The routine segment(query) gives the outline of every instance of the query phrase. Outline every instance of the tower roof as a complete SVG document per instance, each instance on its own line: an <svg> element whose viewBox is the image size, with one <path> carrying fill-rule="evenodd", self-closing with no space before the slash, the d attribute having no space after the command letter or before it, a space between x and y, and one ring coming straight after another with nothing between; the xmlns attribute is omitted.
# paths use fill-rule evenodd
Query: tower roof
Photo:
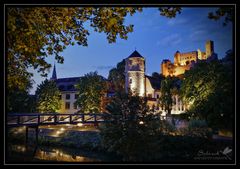
<svg viewBox="0 0 240 169"><path fill-rule="evenodd" d="M51 79L53 79L53 80L57 79L56 68L54 63L54 67Z"/></svg>
<svg viewBox="0 0 240 169"><path fill-rule="evenodd" d="M143 56L141 56L136 50L127 58L139 57L143 58Z"/></svg>

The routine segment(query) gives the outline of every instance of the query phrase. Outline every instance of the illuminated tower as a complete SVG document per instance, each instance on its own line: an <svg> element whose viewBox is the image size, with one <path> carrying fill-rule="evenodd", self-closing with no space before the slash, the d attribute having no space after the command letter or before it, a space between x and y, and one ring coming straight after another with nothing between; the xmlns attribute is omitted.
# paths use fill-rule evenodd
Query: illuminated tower
<svg viewBox="0 0 240 169"><path fill-rule="evenodd" d="M211 56L212 56L212 55L214 52L214 42L210 40L208 41L207 41L205 46L206 50L206 59Z"/></svg>
<svg viewBox="0 0 240 169"><path fill-rule="evenodd" d="M174 56L174 65L176 65L176 66L180 64L179 60L180 62L180 53L181 52L177 51Z"/></svg>
<svg viewBox="0 0 240 169"><path fill-rule="evenodd" d="M140 96L145 96L145 60L143 56L142 56L135 50L129 57L125 59L125 88L127 93L129 90L130 89L133 94Z"/></svg>

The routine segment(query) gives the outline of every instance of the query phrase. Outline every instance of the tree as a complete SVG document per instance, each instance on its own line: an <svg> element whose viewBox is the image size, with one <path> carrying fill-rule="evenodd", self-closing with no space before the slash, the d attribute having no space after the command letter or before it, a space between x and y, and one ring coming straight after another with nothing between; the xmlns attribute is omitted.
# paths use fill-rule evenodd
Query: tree
<svg viewBox="0 0 240 169"><path fill-rule="evenodd" d="M15 87L14 90L8 90L7 93L7 112L14 112L23 113L34 112L35 110L35 100L34 96L29 95L28 93L29 91L32 87L32 81L28 78L26 78L24 79L25 83L24 89L21 87Z"/></svg>
<svg viewBox="0 0 240 169"><path fill-rule="evenodd" d="M190 104L189 112L193 118L202 120L206 120L209 126L218 129L232 129L233 109L233 97L232 82L233 78L231 65L227 64L224 64L217 60L218 61L207 62L203 62L199 63L191 69L185 73L183 82L181 88L181 94L184 100Z"/></svg>
<svg viewBox="0 0 240 169"><path fill-rule="evenodd" d="M179 79L175 77L172 77L168 76L163 80L161 82L161 90L160 88L161 93L160 100L159 98L161 106L165 108L166 111L167 109L167 114L170 115L171 113L173 101L172 96L173 98L173 96L178 94L177 82Z"/></svg>
<svg viewBox="0 0 240 169"><path fill-rule="evenodd" d="M106 80L101 76L96 73L98 72L91 72L80 78L79 82L77 83L76 87L78 91L79 96L76 102L79 107L80 107L80 111L85 113L100 112L101 108L101 102L107 87Z"/></svg>
<svg viewBox="0 0 240 169"><path fill-rule="evenodd" d="M225 27L228 23L233 21L233 8L225 7L222 7L218 8L215 12L215 14L212 12L209 13L208 16L209 19L215 20L215 21L220 19L220 18L224 17L224 21L223 24Z"/></svg>
<svg viewBox="0 0 240 169"><path fill-rule="evenodd" d="M156 72L153 72L152 75L152 77L156 79L157 81L161 81L164 77L163 75Z"/></svg>
<svg viewBox="0 0 240 169"><path fill-rule="evenodd" d="M55 81L45 79L47 80L43 81L40 85L38 85L36 92L37 106L37 110L42 113L50 113L55 112L60 109L61 105L60 99L59 97L61 93L60 92L57 86Z"/></svg>
<svg viewBox="0 0 240 169"><path fill-rule="evenodd" d="M112 101L106 108L111 116L106 118L107 121L112 120L110 123L106 123L100 126L100 132L102 140L102 144L104 148L111 152L114 152L122 156L124 161L145 161L150 160L154 157L154 153L156 149L157 145L157 137L160 132L160 121L159 116L149 113L149 109L145 98L137 96L132 96L131 93L127 94L124 92L117 92Z"/></svg>
<svg viewBox="0 0 240 169"><path fill-rule="evenodd" d="M133 31L133 25L126 26L123 21L128 14L132 15L137 11L141 11L141 8L119 7L105 7L97 8L89 7L83 8L77 7L73 8L51 7L39 7L25 8L9 7L7 10L7 44L8 48L7 52L8 66L8 82L9 88L16 86L24 84L21 77L33 76L26 70L30 67L32 67L40 72L42 76L46 76L51 65L46 62L45 58L53 54L59 63L63 63L64 59L60 54L68 45L74 45L75 41L79 45L87 46L87 37L90 33L85 28L87 21L96 32L102 32L106 33L109 43L112 43L116 41L117 36L123 39L127 39L127 34Z"/></svg>
<svg viewBox="0 0 240 169"><path fill-rule="evenodd" d="M123 59L122 61L118 63L116 68L111 69L109 72L108 81L109 79L112 84L113 82L113 85L116 91L123 90L124 90L125 84L125 60Z"/></svg>

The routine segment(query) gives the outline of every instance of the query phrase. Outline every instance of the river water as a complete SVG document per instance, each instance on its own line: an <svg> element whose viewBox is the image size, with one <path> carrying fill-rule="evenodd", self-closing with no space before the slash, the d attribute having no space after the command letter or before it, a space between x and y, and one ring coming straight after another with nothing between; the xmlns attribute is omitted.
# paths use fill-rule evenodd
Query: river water
<svg viewBox="0 0 240 169"><path fill-rule="evenodd" d="M83 163L99 163L119 162L120 159L114 156L109 154L92 151L89 151L78 149L62 147L58 147L34 146L33 145L29 146L22 144L9 144L6 148L7 153L6 156L6 163L43 163L47 162L48 163L71 162L76 163L74 162Z"/></svg>

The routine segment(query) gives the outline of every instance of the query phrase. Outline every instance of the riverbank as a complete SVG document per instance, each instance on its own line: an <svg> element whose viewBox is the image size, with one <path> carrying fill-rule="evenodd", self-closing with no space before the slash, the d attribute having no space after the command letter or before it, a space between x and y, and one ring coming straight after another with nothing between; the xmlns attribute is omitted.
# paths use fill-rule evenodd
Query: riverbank
<svg viewBox="0 0 240 169"><path fill-rule="evenodd" d="M29 129L28 134L28 142L26 145L25 134L25 128L21 127L12 129L8 132L7 147L7 161L11 163L24 163L51 162L49 163L56 162L79 162L83 163L106 162L120 162L122 159L113 153L105 152L101 147L101 143L99 130L93 126L83 127L79 127L75 130L74 128L64 126L54 127L49 126L49 128L45 128L43 127L39 129L38 143L36 146L35 133L35 129Z"/></svg>
<svg viewBox="0 0 240 169"><path fill-rule="evenodd" d="M81 151L87 152L91 152L93 154L97 154L94 160L97 161L99 160L103 162L115 162L119 163L123 162L123 158L119 156L114 153L110 153L103 149L102 146L100 132L95 126L91 126L80 128L75 129L62 126L53 128L50 127L40 128L39 132L39 136L38 147L45 147L43 150L40 148L39 152L43 152L45 155L41 160L45 161L50 159L54 161L60 162L69 159L68 161L74 161L77 153L81 152L82 154L78 155L79 156L78 160L83 159L79 157L84 157L89 158L86 153L83 153ZM152 154L151 157L153 159L152 163L187 162L195 162L211 161L222 162L220 161L229 162L233 161L232 140L213 139L209 138L187 136L175 135L158 135L159 139L156 140L154 150L156 150L156 153ZM15 128L8 132L8 138L7 142L18 147L20 143L19 151L26 151L27 148L20 145L24 145L25 141L25 132L24 128ZM28 131L29 139L28 145L35 146L35 130L33 129ZM208 153L205 158L201 155L206 152L209 152L217 155L212 157L208 157ZM73 151L77 151L73 153L64 151L69 148ZM229 150L227 156L221 152L226 150ZM24 155L20 154L17 158L24 158ZM99 159L104 156L108 156L104 159ZM13 153L11 158L15 156ZM49 154L53 154L48 157ZM35 161L40 159L34 159ZM64 153L65 157L63 158Z"/></svg>

